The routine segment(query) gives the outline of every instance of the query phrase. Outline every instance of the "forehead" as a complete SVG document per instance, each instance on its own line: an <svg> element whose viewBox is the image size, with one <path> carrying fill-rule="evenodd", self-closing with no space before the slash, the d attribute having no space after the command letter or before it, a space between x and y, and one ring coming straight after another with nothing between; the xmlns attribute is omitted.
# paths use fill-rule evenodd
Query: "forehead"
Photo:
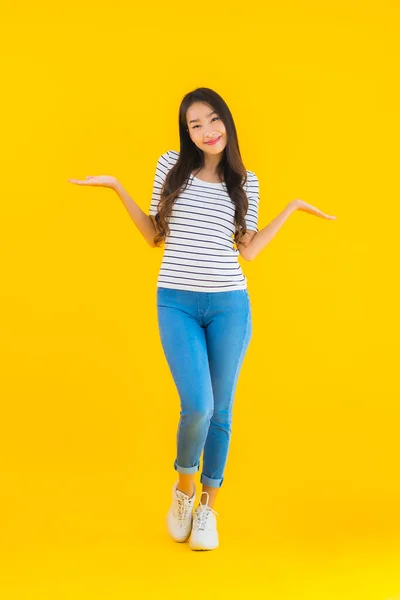
<svg viewBox="0 0 400 600"><path fill-rule="evenodd" d="M186 113L186 117L188 124L192 120L196 120L200 119L200 120L208 118L211 114L215 112L213 108L207 104L202 102L194 102L188 109Z"/></svg>

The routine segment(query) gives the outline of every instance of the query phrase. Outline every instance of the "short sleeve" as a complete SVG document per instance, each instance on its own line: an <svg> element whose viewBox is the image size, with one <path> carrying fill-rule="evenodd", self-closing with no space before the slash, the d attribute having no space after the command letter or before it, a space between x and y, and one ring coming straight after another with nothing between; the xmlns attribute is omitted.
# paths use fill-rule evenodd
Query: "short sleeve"
<svg viewBox="0 0 400 600"><path fill-rule="evenodd" d="M159 157L156 167L154 178L152 196L149 211L149 216L155 216L158 211L158 205L160 198L160 193L167 174L170 168L169 151L167 151Z"/></svg>
<svg viewBox="0 0 400 600"><path fill-rule="evenodd" d="M258 232L258 220L259 198L259 184L258 179L255 173L251 171L248 171L247 188L248 206L248 210L245 217L246 226L248 230L252 230Z"/></svg>

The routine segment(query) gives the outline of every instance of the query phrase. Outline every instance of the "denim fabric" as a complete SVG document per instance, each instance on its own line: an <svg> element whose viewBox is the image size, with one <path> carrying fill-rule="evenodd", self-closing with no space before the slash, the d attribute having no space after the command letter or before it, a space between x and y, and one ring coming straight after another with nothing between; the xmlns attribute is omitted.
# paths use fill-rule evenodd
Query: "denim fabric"
<svg viewBox="0 0 400 600"><path fill-rule="evenodd" d="M203 451L203 464L200 482L212 487L220 487L223 481L232 430L232 412L235 392L241 366L251 338L252 330L251 304L247 289L218 292L203 292L157 287L157 310L159 331L163 349L180 398L180 417L177 434L177 454L173 466L176 471L188 474L196 473L200 468L200 456Z"/></svg>

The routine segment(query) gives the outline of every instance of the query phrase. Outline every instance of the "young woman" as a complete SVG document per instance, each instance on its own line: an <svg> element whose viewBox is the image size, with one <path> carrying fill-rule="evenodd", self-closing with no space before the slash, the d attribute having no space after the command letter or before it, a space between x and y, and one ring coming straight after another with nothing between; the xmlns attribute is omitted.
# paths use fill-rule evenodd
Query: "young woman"
<svg viewBox="0 0 400 600"><path fill-rule="evenodd" d="M238 261L239 254L246 260L253 260L268 243L295 210L302 210L327 219L336 219L299 199L291 201L271 223L259 231L258 226L259 184L255 173L244 168L233 117L225 101L212 89L201 87L185 95L179 108L180 151L168 150L158 158L154 179L153 192L148 214L137 205L114 177L105 175L89 176L84 180L69 179L71 183L108 187L116 191L137 227L151 247L158 247L165 242L162 262L157 280L157 305L158 323L163 350L180 397L180 418L177 433L177 452L173 467L179 475L172 488L172 502L166 517L169 535L177 542L189 541L192 550L211 550L219 545L215 506L217 491L222 485L231 436L233 403L240 371L252 334L251 304L247 288L247 280ZM196 491L194 475L200 468L200 455L204 453L201 477L202 491L198 506L193 513Z"/></svg>

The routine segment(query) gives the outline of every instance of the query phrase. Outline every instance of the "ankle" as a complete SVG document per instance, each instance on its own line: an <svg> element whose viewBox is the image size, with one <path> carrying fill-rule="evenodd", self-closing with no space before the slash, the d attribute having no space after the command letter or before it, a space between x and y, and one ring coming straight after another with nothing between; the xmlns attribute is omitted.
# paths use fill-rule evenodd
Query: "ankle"
<svg viewBox="0 0 400 600"><path fill-rule="evenodd" d="M194 486L192 489L188 489L183 487L183 489L181 489L178 485L177 490L178 491L182 492L185 494L191 499L193 497L194 493Z"/></svg>

